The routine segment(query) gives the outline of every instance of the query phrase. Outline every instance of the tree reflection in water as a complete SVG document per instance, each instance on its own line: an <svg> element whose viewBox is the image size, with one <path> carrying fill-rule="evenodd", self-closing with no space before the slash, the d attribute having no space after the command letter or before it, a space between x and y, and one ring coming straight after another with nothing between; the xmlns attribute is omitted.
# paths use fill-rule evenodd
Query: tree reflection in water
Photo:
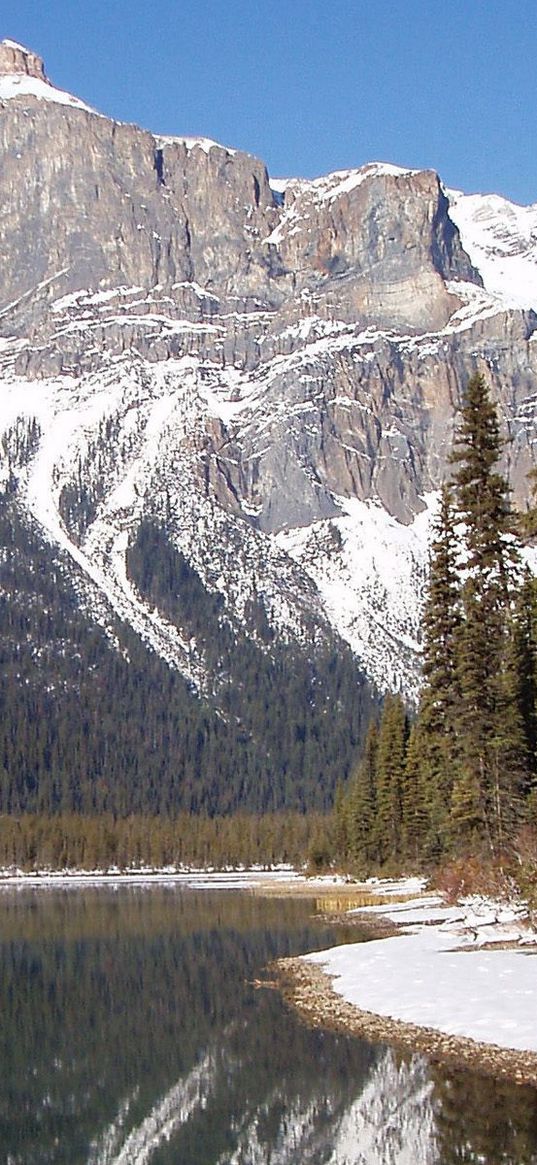
<svg viewBox="0 0 537 1165"><path fill-rule="evenodd" d="M0 899L0 967L1 1013L0 1146L9 1165L211 1165L318 1165L381 1165L413 1160L419 1165L468 1161L537 1163L536 1097L533 1090L502 1086L467 1073L432 1073L423 1057L397 1057L383 1047L305 1027L283 1005L277 993L251 985L272 958L333 944L335 933L312 920L308 902L259 898L246 893L198 892L155 886L147 890L124 887L117 889L5 891Z"/></svg>

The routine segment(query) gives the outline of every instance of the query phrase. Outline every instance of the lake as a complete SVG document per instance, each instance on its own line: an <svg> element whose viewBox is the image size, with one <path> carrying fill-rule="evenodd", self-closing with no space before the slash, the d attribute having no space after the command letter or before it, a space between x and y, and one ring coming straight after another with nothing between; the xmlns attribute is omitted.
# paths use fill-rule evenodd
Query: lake
<svg viewBox="0 0 537 1165"><path fill-rule="evenodd" d="M332 945L345 934L315 918L311 901L262 897L243 891L185 889L161 884L146 888L123 885L112 887L3 888L0 894L0 1161L9 1165L298 1165L449 1165L456 1162L537 1164L537 1094L534 1089L498 1083L472 1072L438 1068L425 1058L304 1026L272 990L255 985L272 959Z"/></svg>

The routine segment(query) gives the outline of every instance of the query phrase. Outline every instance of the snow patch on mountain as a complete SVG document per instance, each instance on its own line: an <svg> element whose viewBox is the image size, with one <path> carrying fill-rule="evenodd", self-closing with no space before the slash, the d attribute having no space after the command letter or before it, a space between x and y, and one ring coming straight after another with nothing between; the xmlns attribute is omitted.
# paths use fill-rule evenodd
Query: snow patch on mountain
<svg viewBox="0 0 537 1165"><path fill-rule="evenodd" d="M396 178L403 177L416 173L418 171L402 168L388 163L378 162L372 162L358 169L335 171L328 175L313 180L308 184L311 190L320 201L331 201L355 190L366 181L379 177L387 176Z"/></svg>
<svg viewBox="0 0 537 1165"><path fill-rule="evenodd" d="M128 287L124 286L119 286L100 292L95 292L87 289L69 293L54 301L51 305L51 313L58 314L67 312L71 309L89 308L97 306L99 307L108 305L110 301L127 299L136 295L142 295L146 301L144 289L139 286Z"/></svg>
<svg viewBox="0 0 537 1165"><path fill-rule="evenodd" d="M305 211L305 200L300 196L306 196L307 204L329 204L359 188L364 183L379 177L390 177L399 178L413 175L419 171L402 168L388 163L374 162L365 165L361 168L336 171L314 179L295 178L270 180L271 187L281 205L283 197L284 213L277 226L264 241L268 244L278 245L285 238L291 236L300 229L300 225L309 215L309 211Z"/></svg>
<svg viewBox="0 0 537 1165"><path fill-rule="evenodd" d="M25 46L9 38L4 38L1 43L6 46L24 53L28 51Z"/></svg>
<svg viewBox="0 0 537 1165"><path fill-rule="evenodd" d="M9 403L1 417L6 434L20 416L37 419L42 434L38 450L26 470L21 470L21 497L30 515L37 521L48 540L68 555L88 581L91 592L95 589L120 619L125 620L158 655L179 671L199 690L203 687L204 670L191 642L138 595L128 580L125 565L126 542L115 529L112 536L99 523L85 546L78 546L70 535L60 514L59 501L62 486L68 479L70 466L77 464L99 422L120 405L124 393L130 386L120 381L112 393L110 383L96 384L92 381L81 388L68 377L47 383L33 384L19 381L3 389ZM157 400L144 450L147 459L150 447L152 460L163 422L162 413L167 414L174 402L165 401L165 407Z"/></svg>
<svg viewBox="0 0 537 1165"><path fill-rule="evenodd" d="M537 203L526 207L515 204L497 195L466 195L459 191L447 190L450 217L459 229L463 246L475 267L479 270L487 290L501 299L506 306L525 309L537 309Z"/></svg>
<svg viewBox="0 0 537 1165"><path fill-rule="evenodd" d="M170 144L176 144L183 145L189 151L197 148L208 155L212 149L219 149L232 156L236 155L237 150L233 149L206 137L198 136L155 135L155 140L159 146Z"/></svg>
<svg viewBox="0 0 537 1165"><path fill-rule="evenodd" d="M295 177L291 178L270 178L271 188L278 193L285 193L290 186L300 191L309 190L313 193L322 201L329 201L357 188L366 181L376 177L389 176L398 178L418 173L418 171L383 162L371 162L361 167L337 171L312 179Z"/></svg>
<svg viewBox="0 0 537 1165"><path fill-rule="evenodd" d="M47 81L20 73L0 76L0 101L8 101L20 97L33 97L43 101L64 105L83 110L97 116L103 116L94 109L73 95L54 86Z"/></svg>
<svg viewBox="0 0 537 1165"><path fill-rule="evenodd" d="M308 527L281 532L275 536L276 543L299 563L316 584L326 612L333 626L348 643L380 690L403 690L416 697L419 682L420 636L420 614L428 567L428 542L431 523L436 508L437 494L431 494L425 499L426 507L409 526L402 525L378 503L342 497L336 499L342 511L342 516L314 523Z"/></svg>
<svg viewBox="0 0 537 1165"><path fill-rule="evenodd" d="M201 488L204 433L214 415L234 416L232 397L241 383L244 406L251 403L252 385L233 368L212 375L195 359L188 357L154 363L125 360L87 378L62 377L36 383L14 379L3 383L1 419L7 456L2 460L4 488L8 488L12 471L18 479L20 500L51 543L70 557L85 581L81 604L109 631L111 612L126 622L168 665L181 672L196 690L217 695L218 678L209 674L204 658L188 629L176 628L138 592L127 572L127 552L140 523L146 518L163 524L172 543L183 553L208 590L223 599L222 617L233 627L248 627L248 605L262 603L268 620L281 639L309 644L328 630L315 586L286 554L240 515L230 514ZM61 511L62 490L75 490L80 481L92 503L88 528L78 538ZM37 447L26 464L17 459L18 427L25 431L34 419L38 425Z"/></svg>

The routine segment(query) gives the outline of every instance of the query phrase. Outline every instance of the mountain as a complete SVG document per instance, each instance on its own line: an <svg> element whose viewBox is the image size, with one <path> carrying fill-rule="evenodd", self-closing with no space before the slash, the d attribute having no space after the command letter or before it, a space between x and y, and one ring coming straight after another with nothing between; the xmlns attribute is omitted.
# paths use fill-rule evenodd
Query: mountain
<svg viewBox="0 0 537 1165"><path fill-rule="evenodd" d="M414 696L419 678L419 607L425 576L428 525L449 452L455 413L465 381L476 367L485 370L509 436L509 468L516 496L522 500L532 457L537 376L537 209L446 191L437 174L378 163L312 180L271 181L261 160L203 138L165 137L111 120L49 83L41 59L13 41L0 44L0 214L3 262L0 268L0 405L3 554L3 808L195 809L274 808L285 804L326 805L355 760L375 691L396 686Z"/></svg>

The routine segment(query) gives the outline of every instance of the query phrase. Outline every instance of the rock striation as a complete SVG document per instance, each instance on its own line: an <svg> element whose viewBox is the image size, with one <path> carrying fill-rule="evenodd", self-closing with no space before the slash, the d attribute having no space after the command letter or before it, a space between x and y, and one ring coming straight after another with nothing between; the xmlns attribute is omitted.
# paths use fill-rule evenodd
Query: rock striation
<svg viewBox="0 0 537 1165"><path fill-rule="evenodd" d="M61 544L126 619L133 608L122 561L142 516L156 513L206 584L238 619L261 590L276 634L300 637L302 610L338 628L380 687L395 684L415 691L419 650L417 620L426 559L427 513L446 470L454 420L466 380L477 367L485 371L501 410L515 497L523 503L537 432L537 297L504 293L505 273L495 262L495 245L509 252L509 231L517 231L516 254L520 257L521 219L496 207L485 221L431 171L412 171L378 163L316 179L272 184L262 160L205 139L166 137L110 120L48 84L41 59L11 42L0 44L0 214L3 262L0 268L0 419L4 433L4 481L55 543ZM94 499L83 520L68 515L64 498L77 492ZM38 426L40 435L33 458L23 458L23 425ZM534 240L528 239L524 270L534 269ZM7 85L14 76L31 78L28 90ZM495 238L482 238L489 221Z"/></svg>

